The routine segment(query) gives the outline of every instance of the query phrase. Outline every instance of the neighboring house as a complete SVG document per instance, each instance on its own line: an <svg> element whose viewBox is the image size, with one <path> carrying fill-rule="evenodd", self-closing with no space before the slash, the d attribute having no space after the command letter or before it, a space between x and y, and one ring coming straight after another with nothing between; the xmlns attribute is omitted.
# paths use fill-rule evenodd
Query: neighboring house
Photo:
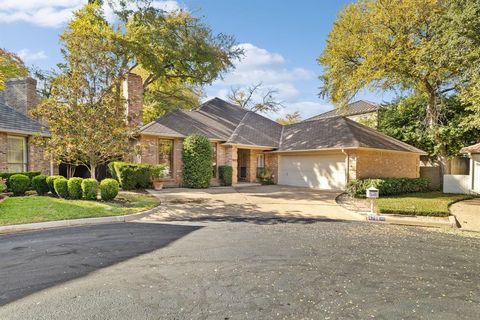
<svg viewBox="0 0 480 320"><path fill-rule="evenodd" d="M141 128L139 141L142 146L138 162L154 164L164 163L170 167L170 176L167 180L167 186L180 186L182 182L182 143L184 138L191 134L202 134L209 138L214 149L214 155L212 161L213 185L218 184L218 165L228 165L233 167L233 183L244 182L255 182L259 171L268 168L273 172L276 183L280 184L330 190L344 190L348 180L367 177L419 177L419 158L424 152L409 145L375 131L345 117L331 117L311 120L284 126L263 116L217 98L204 103L194 111L174 110Z"/></svg>
<svg viewBox="0 0 480 320"><path fill-rule="evenodd" d="M444 175L444 192L449 193L480 193L480 143L474 145L461 149L461 153L467 155L470 161L469 169L468 173L464 174L460 174Z"/></svg>
<svg viewBox="0 0 480 320"><path fill-rule="evenodd" d="M349 104L345 107L331 110L326 112L307 119L305 121L317 120L322 119L343 116L348 118L359 123L366 125L373 128L376 128L378 123L378 112L381 107L379 104L372 102L364 100L359 100Z"/></svg>
<svg viewBox="0 0 480 320"><path fill-rule="evenodd" d="M52 174L53 168L50 161L45 159L42 148L32 144L32 137L36 135L45 136L49 136L48 132L43 125L28 116L28 111L37 104L36 81L30 78L16 79L7 81L5 90L0 92L0 172L9 172L40 171L46 174Z"/></svg>

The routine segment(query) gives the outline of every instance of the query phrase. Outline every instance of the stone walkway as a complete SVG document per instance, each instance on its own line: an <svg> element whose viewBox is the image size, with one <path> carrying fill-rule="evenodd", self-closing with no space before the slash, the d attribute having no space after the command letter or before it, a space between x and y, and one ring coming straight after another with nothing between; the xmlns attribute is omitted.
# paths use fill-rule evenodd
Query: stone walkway
<svg viewBox="0 0 480 320"><path fill-rule="evenodd" d="M480 197L475 199L463 201L453 204L450 208L451 213L455 216L457 220L460 224L462 230L476 231L480 233Z"/></svg>

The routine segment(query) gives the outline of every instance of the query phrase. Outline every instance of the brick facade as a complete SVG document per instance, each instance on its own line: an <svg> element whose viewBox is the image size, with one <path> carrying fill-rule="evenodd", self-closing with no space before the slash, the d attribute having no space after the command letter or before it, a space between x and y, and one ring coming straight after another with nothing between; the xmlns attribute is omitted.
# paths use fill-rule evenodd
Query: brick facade
<svg viewBox="0 0 480 320"><path fill-rule="evenodd" d="M276 183L278 183L278 156L277 154L269 153L265 153L265 167L272 172L274 181Z"/></svg>
<svg viewBox="0 0 480 320"><path fill-rule="evenodd" d="M39 146L35 145L28 141L28 171L39 171L49 176L51 167L50 165L51 163L50 159L46 159L43 148Z"/></svg>
<svg viewBox="0 0 480 320"><path fill-rule="evenodd" d="M357 179L366 178L389 177L401 177L416 178L420 176L420 155L412 153L395 152L379 150L357 150L357 151L350 153L350 160L353 154L356 158L355 164L356 168L355 172ZM351 160L351 167L353 163Z"/></svg>
<svg viewBox="0 0 480 320"><path fill-rule="evenodd" d="M27 171L39 171L45 174L49 175L51 169L50 160L45 158L44 152L43 148L36 145L32 144L30 138L27 138ZM8 149L8 133L4 133L0 132L0 172L4 172L8 171L7 157ZM58 172L57 166L53 166L54 172Z"/></svg>

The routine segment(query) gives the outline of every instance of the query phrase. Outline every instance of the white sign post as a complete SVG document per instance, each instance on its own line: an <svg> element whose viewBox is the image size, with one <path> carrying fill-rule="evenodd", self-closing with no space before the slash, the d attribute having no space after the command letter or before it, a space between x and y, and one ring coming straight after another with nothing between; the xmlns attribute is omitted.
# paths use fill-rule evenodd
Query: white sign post
<svg viewBox="0 0 480 320"><path fill-rule="evenodd" d="M370 214L373 215L375 215L374 208L374 199L380 198L379 197L379 189L376 188L372 186L366 190L366 197L371 200L371 210Z"/></svg>

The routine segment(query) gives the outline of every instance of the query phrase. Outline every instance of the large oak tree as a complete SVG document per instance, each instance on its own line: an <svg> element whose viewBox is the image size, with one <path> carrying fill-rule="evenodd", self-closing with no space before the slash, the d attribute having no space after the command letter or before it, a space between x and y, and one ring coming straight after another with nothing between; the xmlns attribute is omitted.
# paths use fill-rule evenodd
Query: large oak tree
<svg viewBox="0 0 480 320"><path fill-rule="evenodd" d="M445 109L445 99L454 92L460 93L467 103L473 103L471 91L479 87L473 75L478 74L480 62L479 46L480 4L475 0L361 0L345 7L340 13L328 38L326 48L317 61L325 68L321 78L322 82L321 93L339 106L343 106L362 89L377 90L397 90L415 93L425 97L425 114L424 125L432 134L438 155L443 163L448 153L440 132Z"/></svg>
<svg viewBox="0 0 480 320"><path fill-rule="evenodd" d="M233 66L232 61L238 57L242 52L236 48L234 38L224 35L213 35L209 27L199 19L184 11L179 11L168 13L150 5L150 1L121 1L114 7L116 16L115 22L107 22L100 1L91 1L76 13L61 36L64 63L59 64L60 73L53 79L50 96L42 102L34 113L48 121L51 138L44 142L46 150L57 162L86 165L94 178L97 166L131 154L133 146L129 141L135 135L136 129L135 123L125 120L125 103L122 93L122 83L128 73L137 70L142 70L144 88L148 93L149 87L160 81L174 81L194 86L209 83Z"/></svg>

